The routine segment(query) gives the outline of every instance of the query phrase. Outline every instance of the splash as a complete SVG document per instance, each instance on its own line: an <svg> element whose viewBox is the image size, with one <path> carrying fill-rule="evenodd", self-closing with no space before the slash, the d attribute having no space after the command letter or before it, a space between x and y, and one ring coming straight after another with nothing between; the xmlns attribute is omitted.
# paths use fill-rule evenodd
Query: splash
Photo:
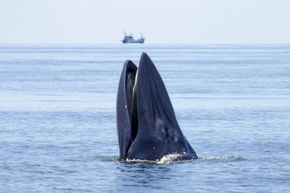
<svg viewBox="0 0 290 193"><path fill-rule="evenodd" d="M247 160L244 158L239 156L225 155L205 155L201 156L200 155L198 159L190 160L185 160L183 159L184 155L182 154L175 153L171 154L168 154L164 156L160 159L154 160L149 160L133 159L121 160L116 156L98 156L93 158L104 162L117 162L133 164L135 163L154 164L158 164L162 165L165 164L184 163L195 161L200 162L234 162Z"/></svg>
<svg viewBox="0 0 290 193"><path fill-rule="evenodd" d="M174 162L178 162L182 161L182 159L183 155L175 153L174 154L170 154L163 156L158 162L157 160L157 164L170 164Z"/></svg>
<svg viewBox="0 0 290 193"><path fill-rule="evenodd" d="M183 159L184 155L176 153L172 153L174 154L168 154L164 156L160 159L154 160L148 160L132 159L128 159L124 162L129 163L145 163L162 164L170 164L178 162L187 162L192 160L185 160Z"/></svg>

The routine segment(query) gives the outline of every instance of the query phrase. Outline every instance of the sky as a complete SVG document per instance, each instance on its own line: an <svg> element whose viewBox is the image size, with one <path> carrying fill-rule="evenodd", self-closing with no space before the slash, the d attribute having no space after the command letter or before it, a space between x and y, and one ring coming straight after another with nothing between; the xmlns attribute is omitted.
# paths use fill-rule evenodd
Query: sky
<svg viewBox="0 0 290 193"><path fill-rule="evenodd" d="M122 31L135 34L136 38L142 32L146 39L146 43L158 44L163 43L215 44L242 43L264 44L271 43L290 43L290 0L0 0L0 44L41 44L45 43L54 44L78 44L119 43L123 36Z"/></svg>

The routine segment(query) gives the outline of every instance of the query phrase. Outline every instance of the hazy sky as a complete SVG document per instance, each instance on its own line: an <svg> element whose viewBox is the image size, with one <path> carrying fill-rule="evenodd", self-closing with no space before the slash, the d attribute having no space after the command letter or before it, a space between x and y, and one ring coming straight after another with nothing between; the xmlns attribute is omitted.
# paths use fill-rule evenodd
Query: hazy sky
<svg viewBox="0 0 290 193"><path fill-rule="evenodd" d="M122 31L131 32L138 36L139 32L143 32L148 43L290 43L290 0L0 0L0 43L119 43L122 38Z"/></svg>

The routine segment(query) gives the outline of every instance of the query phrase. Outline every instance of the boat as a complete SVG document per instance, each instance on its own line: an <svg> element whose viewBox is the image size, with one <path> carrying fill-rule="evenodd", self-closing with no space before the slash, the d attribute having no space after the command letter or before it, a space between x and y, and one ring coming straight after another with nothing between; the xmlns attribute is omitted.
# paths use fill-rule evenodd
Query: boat
<svg viewBox="0 0 290 193"><path fill-rule="evenodd" d="M142 34L141 34L140 38L136 39L135 40L132 34L127 35L129 34L124 33L124 37L122 41L123 44L130 43L142 43L142 45L145 41L145 39Z"/></svg>

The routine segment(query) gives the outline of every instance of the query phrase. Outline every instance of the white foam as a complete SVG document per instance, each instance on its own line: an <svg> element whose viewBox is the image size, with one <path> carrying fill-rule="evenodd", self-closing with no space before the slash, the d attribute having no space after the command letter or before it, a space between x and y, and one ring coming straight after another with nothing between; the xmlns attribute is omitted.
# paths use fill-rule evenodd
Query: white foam
<svg viewBox="0 0 290 193"><path fill-rule="evenodd" d="M170 154L163 156L158 162L157 160L157 164L169 164L174 162L177 161L181 160L182 155L181 154L173 153L175 154Z"/></svg>
<svg viewBox="0 0 290 193"><path fill-rule="evenodd" d="M201 157L200 156L200 160L211 161L223 161L227 162L232 161L241 161L245 159L241 157L239 157L228 155L206 155Z"/></svg>
<svg viewBox="0 0 290 193"><path fill-rule="evenodd" d="M174 153L172 154L168 154L164 156L160 159L154 160L149 160L133 159L127 159L126 162L133 163L147 163L164 164L168 164L178 161L183 160L181 159L183 155L182 154Z"/></svg>

